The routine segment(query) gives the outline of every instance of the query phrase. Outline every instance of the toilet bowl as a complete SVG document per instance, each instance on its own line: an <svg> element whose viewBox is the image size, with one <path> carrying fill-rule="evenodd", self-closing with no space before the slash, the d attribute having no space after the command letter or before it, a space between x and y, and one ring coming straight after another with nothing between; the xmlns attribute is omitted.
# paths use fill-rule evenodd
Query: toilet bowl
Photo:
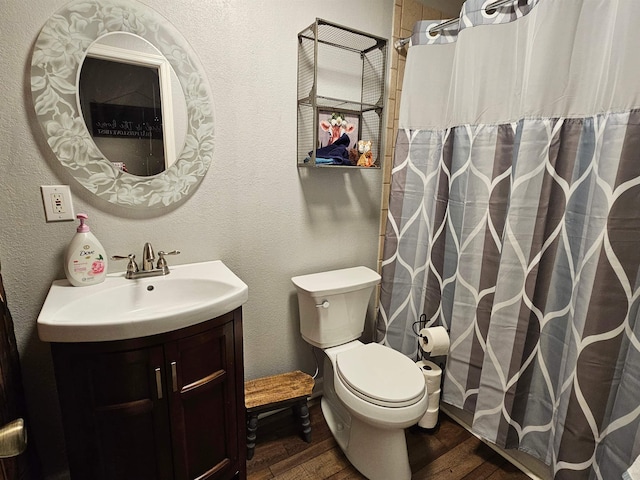
<svg viewBox="0 0 640 480"><path fill-rule="evenodd" d="M428 397L424 383L424 377L414 363L405 356L387 347L375 343L363 344L357 340L347 344L325 350L326 358L324 366L324 393L321 401L323 413L333 435L350 462L364 475L371 480L381 480L388 479L409 480L411 476L404 429L417 423L428 407Z"/></svg>
<svg viewBox="0 0 640 480"><path fill-rule="evenodd" d="M338 444L354 467L371 480L410 480L411 476L404 429L418 422L428 408L428 398L424 377L420 369L406 356L385 346L375 343L364 344L358 340L363 331L367 306L373 289L380 279L377 273L364 266L295 277L291 279L297 288L300 312L301 333L304 339L324 352L324 380L321 404L324 417Z"/></svg>

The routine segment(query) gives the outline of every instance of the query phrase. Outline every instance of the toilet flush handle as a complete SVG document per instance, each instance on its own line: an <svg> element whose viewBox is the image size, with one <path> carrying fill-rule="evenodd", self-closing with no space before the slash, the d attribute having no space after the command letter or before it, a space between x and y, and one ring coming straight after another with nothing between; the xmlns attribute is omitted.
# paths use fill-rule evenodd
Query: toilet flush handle
<svg viewBox="0 0 640 480"><path fill-rule="evenodd" d="M322 303L314 305L317 307L315 308L321 308L328 309L330 305L330 302L327 300L323 300Z"/></svg>

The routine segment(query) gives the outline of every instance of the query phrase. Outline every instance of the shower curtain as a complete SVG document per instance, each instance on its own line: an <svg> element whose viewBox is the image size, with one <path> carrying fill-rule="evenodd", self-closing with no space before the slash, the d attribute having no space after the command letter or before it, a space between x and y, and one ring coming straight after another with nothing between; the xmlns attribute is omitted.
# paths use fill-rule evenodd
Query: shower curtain
<svg viewBox="0 0 640 480"><path fill-rule="evenodd" d="M459 24L435 34L428 31L440 20L419 22L414 29L406 60L382 265L382 285L377 326L378 340L414 358L417 353L416 323L423 314L428 326L443 325L450 331L451 345L444 376L443 401L473 413L473 431L502 447L521 449L550 465L556 479L618 479L640 453L640 325L637 321L640 287L640 3L636 0L519 0L487 11L490 0L469 0L464 4Z"/></svg>

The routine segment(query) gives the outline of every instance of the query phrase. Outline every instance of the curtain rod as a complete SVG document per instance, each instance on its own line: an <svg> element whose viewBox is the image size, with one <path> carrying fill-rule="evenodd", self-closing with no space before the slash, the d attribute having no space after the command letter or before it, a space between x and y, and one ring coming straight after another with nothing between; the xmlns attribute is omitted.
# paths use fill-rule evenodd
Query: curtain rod
<svg viewBox="0 0 640 480"><path fill-rule="evenodd" d="M451 19L438 24L428 29L427 33L430 34L438 32L452 25L459 23L460 19L458 18ZM494 9L509 3L512 3L516 0L498 0L486 6L484 10L486 12ZM399 39L395 42L394 47L398 49L409 43L412 37L407 37Z"/></svg>

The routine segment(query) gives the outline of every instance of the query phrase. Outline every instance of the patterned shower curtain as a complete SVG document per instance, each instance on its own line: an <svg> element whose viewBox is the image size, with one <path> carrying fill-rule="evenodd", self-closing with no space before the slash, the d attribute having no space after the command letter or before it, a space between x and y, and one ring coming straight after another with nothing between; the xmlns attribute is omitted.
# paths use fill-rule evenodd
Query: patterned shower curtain
<svg viewBox="0 0 640 480"><path fill-rule="evenodd" d="M457 26L434 35L427 32L438 20L417 23L407 55L382 266L382 286L377 329L380 341L414 358L417 352L415 324L424 313L428 326L443 325L450 331L451 345L445 371L442 401L473 413L473 431L504 448L517 448L550 464L556 479L618 479L640 453L640 323L638 319L640 280L640 3L635 0L521 0L487 11L490 0L466 0Z"/></svg>

